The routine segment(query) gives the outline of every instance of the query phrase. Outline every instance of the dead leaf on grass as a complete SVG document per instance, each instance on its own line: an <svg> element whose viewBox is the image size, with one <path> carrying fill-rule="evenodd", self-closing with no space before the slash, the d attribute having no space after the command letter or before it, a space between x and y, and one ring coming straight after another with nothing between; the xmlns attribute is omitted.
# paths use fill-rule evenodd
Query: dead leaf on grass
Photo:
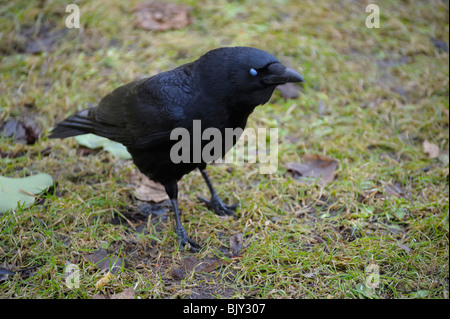
<svg viewBox="0 0 450 319"><path fill-rule="evenodd" d="M169 198L165 190L164 186L149 179L144 175L137 170L133 170L130 175L130 183L134 185L134 190L133 192L136 198L143 201L151 201L157 203L163 202L165 200L169 199Z"/></svg>
<svg viewBox="0 0 450 319"><path fill-rule="evenodd" d="M432 159L434 158L438 158L440 153L439 148L438 146L426 140L424 140L423 145L422 143L424 153L428 155L428 157Z"/></svg>
<svg viewBox="0 0 450 319"><path fill-rule="evenodd" d="M135 292L133 288L126 288L128 289L124 289L121 293L117 294L110 295L98 294L94 294L92 298L95 299L135 299Z"/></svg>
<svg viewBox="0 0 450 319"><path fill-rule="evenodd" d="M404 187L399 183L393 183L395 184L390 183L386 183L385 185L384 183L384 191L386 194L390 196L394 196L400 198L405 198L410 199L410 197Z"/></svg>
<svg viewBox="0 0 450 319"><path fill-rule="evenodd" d="M42 134L42 130L38 124L30 117L26 117L19 120L14 119L10 119L4 122L0 122L0 136L8 137L9 138L13 138L14 142L22 144L26 144L30 145L35 144Z"/></svg>
<svg viewBox="0 0 450 319"><path fill-rule="evenodd" d="M448 53L449 51L447 43L436 38L432 37L431 36L431 41L432 41L435 47L443 51Z"/></svg>
<svg viewBox="0 0 450 319"><path fill-rule="evenodd" d="M178 29L190 24L192 20L189 13L190 9L188 5L165 2L153 1L147 1L136 4L133 9L136 26L142 29L149 30L156 30L160 31Z"/></svg>
<svg viewBox="0 0 450 319"><path fill-rule="evenodd" d="M117 274L120 269L122 268L123 264L123 259L115 255L109 257L105 249L100 249L90 254L85 254L84 257L87 261L98 266L102 270L109 270L113 274Z"/></svg>
<svg viewBox="0 0 450 319"><path fill-rule="evenodd" d="M17 269L13 271L12 270L1 267L0 268L0 283L11 278L17 274L18 274L23 278L28 278L34 275L36 269L40 266L36 266L32 267L19 269Z"/></svg>
<svg viewBox="0 0 450 319"><path fill-rule="evenodd" d="M309 184L314 182L316 179L319 186L324 186L330 183L334 180L335 176L335 172L338 165L338 161L330 157L324 155L314 154L305 154L302 159L303 163L287 163L286 168L293 174L294 178Z"/></svg>
<svg viewBox="0 0 450 319"><path fill-rule="evenodd" d="M14 276L15 274L15 272L5 268L1 268L0 266L0 283L4 281L10 277Z"/></svg>
<svg viewBox="0 0 450 319"><path fill-rule="evenodd" d="M112 295L110 299L134 299L135 297L135 292L133 288L128 288L121 292L122 293Z"/></svg>

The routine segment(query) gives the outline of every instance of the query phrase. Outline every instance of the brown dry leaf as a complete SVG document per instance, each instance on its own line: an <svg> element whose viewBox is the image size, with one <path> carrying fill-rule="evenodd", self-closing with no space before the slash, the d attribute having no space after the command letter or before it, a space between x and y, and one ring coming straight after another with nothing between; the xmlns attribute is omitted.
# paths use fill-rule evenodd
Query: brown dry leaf
<svg viewBox="0 0 450 319"><path fill-rule="evenodd" d="M334 180L335 176L335 171L338 165L338 161L330 157L324 155L314 154L305 154L302 159L303 163L287 163L286 168L293 174L295 178L301 181L308 183L312 183L316 180L319 185L324 186L330 183Z"/></svg>
<svg viewBox="0 0 450 319"><path fill-rule="evenodd" d="M130 175L130 183L134 185L134 194L137 199L144 201L151 201L157 203L163 202L165 200L169 199L169 198L165 190L164 186L149 179L144 175L137 170L133 170Z"/></svg>
<svg viewBox="0 0 450 319"><path fill-rule="evenodd" d="M128 289L124 289L121 293L112 295L110 299L135 299L135 292L133 288L126 288Z"/></svg>
<svg viewBox="0 0 450 319"><path fill-rule="evenodd" d="M40 138L42 134L42 130L32 117L26 117L21 120L10 119L4 122L0 122L0 136L2 136L14 139L14 142L18 143L31 145L36 143L36 141Z"/></svg>
<svg viewBox="0 0 450 319"><path fill-rule="evenodd" d="M241 233L237 233L230 237L230 244L231 250L233 255L236 256L238 255L243 246L243 234Z"/></svg>
<svg viewBox="0 0 450 319"><path fill-rule="evenodd" d="M411 199L411 195L404 186L397 182L398 183L389 183L391 182L384 184L384 193L389 196L394 196L400 198L402 198ZM382 194L380 194L380 199L382 196Z"/></svg>
<svg viewBox="0 0 450 319"><path fill-rule="evenodd" d="M94 294L92 298L93 299L135 299L135 292L133 288L126 288L128 289L124 289L121 293L117 294L110 295L98 294Z"/></svg>
<svg viewBox="0 0 450 319"><path fill-rule="evenodd" d="M439 147L436 145L427 141L428 140L424 140L423 145L422 143L424 153L428 155L428 157L432 159L434 158L438 158L439 156L440 150L439 152Z"/></svg>
<svg viewBox="0 0 450 319"><path fill-rule="evenodd" d="M190 24L192 20L189 13L190 7L184 4L177 4L168 2L150 1L137 3L133 9L135 20L135 25L140 28L147 30L158 30L160 31L178 29Z"/></svg>
<svg viewBox="0 0 450 319"><path fill-rule="evenodd" d="M229 263L230 262L223 259L217 258L208 258L210 259L205 259L200 261L198 265L195 267L195 271L198 272L211 272Z"/></svg>
<svg viewBox="0 0 450 319"><path fill-rule="evenodd" d="M84 257L87 261L98 266L101 270L109 270L112 274L116 274L122 268L123 264L123 259L114 255L109 257L105 249L100 249L90 254L85 254Z"/></svg>

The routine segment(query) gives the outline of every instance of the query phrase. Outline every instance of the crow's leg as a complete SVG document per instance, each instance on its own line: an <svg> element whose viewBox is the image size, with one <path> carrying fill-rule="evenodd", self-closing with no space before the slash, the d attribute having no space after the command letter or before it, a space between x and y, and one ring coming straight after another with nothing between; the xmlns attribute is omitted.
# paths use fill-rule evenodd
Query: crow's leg
<svg viewBox="0 0 450 319"><path fill-rule="evenodd" d="M181 223L179 210L177 201L178 189L176 181L164 184L167 193L172 203L175 214L175 218L176 222L175 229L177 234L179 238L179 244L182 249L188 243L192 252L197 252L201 249L200 245L189 238L186 232Z"/></svg>
<svg viewBox="0 0 450 319"><path fill-rule="evenodd" d="M232 216L236 216L235 213L238 204L236 203L232 205L227 205L222 202L215 190L213 186L205 169L201 169L201 173L208 187L211 194L211 198L212 199L208 200L202 197L198 197L201 202L205 203L208 208L212 210L216 214L220 216L230 215Z"/></svg>

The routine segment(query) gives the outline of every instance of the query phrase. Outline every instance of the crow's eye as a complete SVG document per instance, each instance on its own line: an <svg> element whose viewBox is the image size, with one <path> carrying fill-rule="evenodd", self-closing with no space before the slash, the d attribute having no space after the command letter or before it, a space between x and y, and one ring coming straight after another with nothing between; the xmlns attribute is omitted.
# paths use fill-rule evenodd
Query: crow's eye
<svg viewBox="0 0 450 319"><path fill-rule="evenodd" d="M255 76L259 73L253 68L252 67L249 71L250 75Z"/></svg>

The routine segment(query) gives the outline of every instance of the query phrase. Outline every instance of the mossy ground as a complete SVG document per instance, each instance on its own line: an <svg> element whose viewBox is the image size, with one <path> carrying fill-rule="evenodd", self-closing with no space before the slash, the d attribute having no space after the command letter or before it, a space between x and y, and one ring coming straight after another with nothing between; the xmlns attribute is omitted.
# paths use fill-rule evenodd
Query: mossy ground
<svg viewBox="0 0 450 319"><path fill-rule="evenodd" d="M117 293L132 286L140 298L211 297L286 298L448 298L448 239L449 53L434 45L432 37L449 44L448 1L377 1L381 13L380 28L365 27L367 1L295 1L281 0L259 1L180 1L192 6L193 23L181 30L150 32L134 28L132 8L135 1L79 1L82 29L65 29L66 1L13 1L0 5L0 120L30 116L45 129L42 137L35 145L23 145L4 138L0 140L1 151L8 155L0 159L0 175L20 177L41 172L51 174L57 183L53 194L48 194L44 204L3 214L0 218L0 266L16 270L30 267L29 276L16 276L0 283L0 298L90 298L97 293ZM200 175L196 172L182 178L179 201L186 231L205 247L197 256L200 260L220 256L228 249L230 235L244 233L244 247L241 258L228 259L227 266L206 274L193 273L179 281L171 276L172 266L181 264L190 253L178 250L173 215L156 226L147 224L149 235L135 234L125 225L111 224L113 218L138 210L126 177L132 166L102 151L84 155L73 139L55 140L46 139L51 127L65 116L94 104L115 87L141 77L155 74L193 60L210 49L233 45L253 46L267 50L302 73L306 80L299 99L285 101L277 90L269 103L256 109L249 121L250 127L275 127L279 129L279 166L276 174L260 175L257 165L219 165L208 168L210 175L221 197L229 202L239 201L238 219L217 217L197 201L197 195L210 196ZM306 153L325 154L340 161L336 179L325 187L301 184L284 169L285 163L297 161ZM94 284L105 275L84 260L83 254L101 248L124 259L124 269L100 289ZM33 30L38 37L39 29L64 30L49 52L26 53L27 38L23 30ZM65 285L64 268L67 263L78 265L81 271L80 289L70 289ZM430 160L421 147L425 139L439 146L441 157ZM380 280L378 288L369 288L365 283L372 273L366 268L373 264L379 267Z"/></svg>

